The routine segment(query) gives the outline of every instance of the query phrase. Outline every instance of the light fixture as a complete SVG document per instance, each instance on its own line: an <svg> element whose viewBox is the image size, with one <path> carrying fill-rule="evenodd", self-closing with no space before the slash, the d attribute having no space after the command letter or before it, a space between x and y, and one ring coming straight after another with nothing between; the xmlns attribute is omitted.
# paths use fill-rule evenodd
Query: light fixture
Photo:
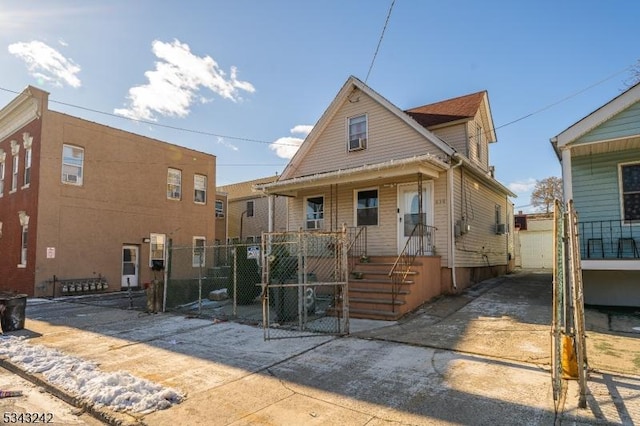
<svg viewBox="0 0 640 426"><path fill-rule="evenodd" d="M143 237L142 239L143 243L150 243L150 238L148 237Z"/></svg>

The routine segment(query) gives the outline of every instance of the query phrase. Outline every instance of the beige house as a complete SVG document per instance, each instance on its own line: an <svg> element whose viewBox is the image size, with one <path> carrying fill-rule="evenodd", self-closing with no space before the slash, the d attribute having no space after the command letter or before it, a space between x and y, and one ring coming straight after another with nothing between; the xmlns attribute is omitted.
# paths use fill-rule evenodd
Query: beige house
<svg viewBox="0 0 640 426"><path fill-rule="evenodd" d="M270 231L278 232L286 230L287 222L287 197L275 197L270 211L268 198L265 194L253 190L253 186L273 182L278 179L278 175L274 176L231 184L218 187L218 191L226 193L228 208L227 212L228 240L247 242L258 242L263 232L269 231L269 212L271 212L274 226Z"/></svg>
<svg viewBox="0 0 640 426"><path fill-rule="evenodd" d="M216 244L222 244L226 243L228 231L227 230L227 225L228 197L227 193L218 190L216 193L215 208L215 240Z"/></svg>
<svg viewBox="0 0 640 426"><path fill-rule="evenodd" d="M97 291L112 291L141 286L155 278L162 278L163 261L168 243L197 247L215 238L215 156L141 136L48 109L48 93L29 86L0 111L0 261L0 291L13 291L38 296ZM193 250L195 264L198 253Z"/></svg>
<svg viewBox="0 0 640 426"><path fill-rule="evenodd" d="M489 166L489 147L496 139L487 92L480 92L403 111L355 77L350 76L278 179L273 182L256 185L256 189L267 195L288 197L287 230L339 230L343 224L350 228L350 256L367 261L353 263L349 288L350 314L355 317L397 318L431 298L444 293L455 293L480 280L507 272L513 266L513 240L509 225L513 220L512 204L508 198L515 195L493 178L493 168ZM404 277L400 284L395 279L400 275Z"/></svg>

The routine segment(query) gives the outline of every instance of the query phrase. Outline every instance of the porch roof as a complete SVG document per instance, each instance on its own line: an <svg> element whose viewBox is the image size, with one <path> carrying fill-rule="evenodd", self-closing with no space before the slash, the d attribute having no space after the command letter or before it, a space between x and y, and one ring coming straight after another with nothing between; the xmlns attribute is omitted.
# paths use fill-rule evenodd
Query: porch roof
<svg viewBox="0 0 640 426"><path fill-rule="evenodd" d="M449 165L440 159L430 154L401 159L394 159L379 163L358 166L345 169L341 169L304 176L281 180L270 183L254 185L253 190L273 195L295 196L300 189L307 189L320 186L326 186L332 184L360 182L394 177L411 175L419 173L431 178L437 178L441 172L448 169Z"/></svg>

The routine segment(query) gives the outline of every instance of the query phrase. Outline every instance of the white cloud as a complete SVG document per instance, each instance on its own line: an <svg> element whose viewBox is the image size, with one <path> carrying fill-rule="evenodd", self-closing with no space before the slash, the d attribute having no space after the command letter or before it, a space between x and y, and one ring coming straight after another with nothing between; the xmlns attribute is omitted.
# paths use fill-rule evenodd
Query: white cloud
<svg viewBox="0 0 640 426"><path fill-rule="evenodd" d="M533 178L527 178L529 179L513 182L508 184L508 188L512 191L517 194L527 193L531 192L534 188L537 182L537 180Z"/></svg>
<svg viewBox="0 0 640 426"><path fill-rule="evenodd" d="M26 63L29 73L41 82L46 82L61 87L63 83L75 88L81 87L81 80L76 76L81 70L80 66L76 64L69 58L64 57L60 52L44 43L39 41L32 41L27 43L23 42L15 43L8 46L9 53L21 59Z"/></svg>
<svg viewBox="0 0 640 426"><path fill-rule="evenodd" d="M226 140L226 139L222 137L218 137L217 139L217 143L229 148L233 151L237 151L240 149L235 145L234 145Z"/></svg>
<svg viewBox="0 0 640 426"><path fill-rule="evenodd" d="M276 141L269 145L269 148L275 151L277 156L281 158L290 159L293 157L303 142L305 137L311 132L313 126L309 125L295 125L289 132L294 135L298 134L303 136L303 138L293 137L291 136L278 138Z"/></svg>
<svg viewBox="0 0 640 426"><path fill-rule="evenodd" d="M145 72L148 84L130 88L128 93L129 107L120 109L114 109L114 113L135 119L156 120L156 114L167 116L184 117L189 114L191 105L195 102L206 102L211 101L198 93L201 88L205 88L225 99L236 101L241 99L239 91L251 93L255 92L254 86L249 82L237 80L237 67L231 67L230 75L227 79L226 74L210 56L197 56L192 53L188 45L175 40L171 43L166 43L156 40L152 44L152 51L158 59L153 70Z"/></svg>

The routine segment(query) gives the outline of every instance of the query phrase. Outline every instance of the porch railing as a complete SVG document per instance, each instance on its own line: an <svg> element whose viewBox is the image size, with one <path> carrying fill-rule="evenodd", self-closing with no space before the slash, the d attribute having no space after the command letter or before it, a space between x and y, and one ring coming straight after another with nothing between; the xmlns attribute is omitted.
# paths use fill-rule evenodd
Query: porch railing
<svg viewBox="0 0 640 426"><path fill-rule="evenodd" d="M353 270L357 259L367 256L367 227L347 227L347 253L349 261L348 268L349 268L349 272Z"/></svg>
<svg viewBox="0 0 640 426"><path fill-rule="evenodd" d="M431 255L434 251L435 232L438 230L435 227L418 223L413 228L403 249L397 258L389 273L392 284L392 309L395 313L396 301L401 289L415 262L416 257L420 256Z"/></svg>
<svg viewBox="0 0 640 426"><path fill-rule="evenodd" d="M591 221L579 222L580 246L581 256L582 260L589 259L636 259L640 258L640 220L633 221L611 220L604 221Z"/></svg>

